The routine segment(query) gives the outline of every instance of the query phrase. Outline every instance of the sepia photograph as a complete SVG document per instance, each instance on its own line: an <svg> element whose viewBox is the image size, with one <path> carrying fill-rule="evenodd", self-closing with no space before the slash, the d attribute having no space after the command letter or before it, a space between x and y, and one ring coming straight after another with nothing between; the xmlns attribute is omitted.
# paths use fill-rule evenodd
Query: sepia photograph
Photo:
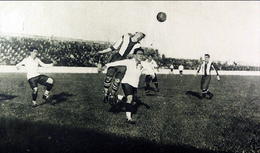
<svg viewBox="0 0 260 153"><path fill-rule="evenodd" d="M260 1L255 1L0 1L0 153L126 153L260 153Z"/></svg>

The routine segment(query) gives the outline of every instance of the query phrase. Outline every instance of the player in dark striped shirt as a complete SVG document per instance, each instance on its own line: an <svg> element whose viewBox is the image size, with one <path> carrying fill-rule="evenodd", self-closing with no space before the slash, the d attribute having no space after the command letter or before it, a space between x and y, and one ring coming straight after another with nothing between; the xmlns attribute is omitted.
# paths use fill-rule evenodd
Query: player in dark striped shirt
<svg viewBox="0 0 260 153"><path fill-rule="evenodd" d="M217 75L217 79L220 80L220 78L217 70L214 66L214 65L210 60L210 56L209 54L205 54L205 60L198 69L196 75L200 72L201 69L202 71L201 83L202 97L205 98L207 94L209 96L208 99L211 99L213 96L213 94L208 90L211 79L211 70L215 70L215 71Z"/></svg>
<svg viewBox="0 0 260 153"><path fill-rule="evenodd" d="M105 53L107 53L113 51L117 51L112 56L109 62L109 63L114 62L120 60L126 59L127 55L131 53L135 48L139 48L141 47L140 42L144 37L145 39L145 34L141 32L137 32L133 35L129 33L122 36L120 40L119 40L112 46L111 47L101 51L99 51L100 54ZM118 90L120 86L120 83L123 78L126 71L126 67L124 66L118 66L114 67L109 67L107 70L106 77L104 83L104 94L103 102L106 103L110 100L110 105L112 102L113 104L116 99L116 95ZM111 85L112 84L112 90L109 94L109 89ZM114 76L114 80L113 85L112 80Z"/></svg>

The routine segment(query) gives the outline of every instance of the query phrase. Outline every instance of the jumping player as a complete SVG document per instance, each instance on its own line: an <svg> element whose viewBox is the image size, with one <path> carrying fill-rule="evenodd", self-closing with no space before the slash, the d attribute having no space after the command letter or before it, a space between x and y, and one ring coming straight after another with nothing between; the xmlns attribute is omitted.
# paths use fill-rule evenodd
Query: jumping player
<svg viewBox="0 0 260 153"><path fill-rule="evenodd" d="M151 67L154 73L155 77L153 80L149 74L146 74L145 80L146 84L145 91L147 94L150 92L150 80L151 82L151 79L154 84L156 88L156 91L159 92L158 83L157 78L156 71L159 72L159 71L158 67L159 68L156 62L156 61L153 60L152 55L153 54L149 54L148 59L146 61ZM158 70L155 70L156 69Z"/></svg>
<svg viewBox="0 0 260 153"><path fill-rule="evenodd" d="M137 90L140 76L144 70L149 71L145 73L148 74L150 74L152 78L155 78L154 73L150 66L149 66L147 62L143 61L142 62L143 58L144 50L140 48L136 48L134 51L134 58L132 59L127 59L109 63L106 66L108 67L123 66L126 68L126 72L124 77L122 80L122 88L125 96L127 100L126 110L126 123L133 124L135 124L135 121L132 120L132 101L133 103L136 99Z"/></svg>
<svg viewBox="0 0 260 153"><path fill-rule="evenodd" d="M209 96L208 99L211 99L213 96L214 95L210 92L208 90L211 79L211 70L215 70L217 75L217 80L221 80L220 79L217 69L214 66L212 62L210 60L210 56L209 54L205 54L205 61L203 61L203 62L197 71L195 77L200 71L201 69L202 71L201 83L202 97L205 98L207 94Z"/></svg>
<svg viewBox="0 0 260 153"><path fill-rule="evenodd" d="M49 97L49 93L53 87L54 81L53 79L45 75L41 75L38 71L38 67L39 65L43 67L51 67L53 66L55 62L52 64L47 64L43 63L40 59L36 57L38 52L38 49L36 48L30 48L30 56L24 59L19 63L15 67L19 70L21 66L25 65L27 72L27 79L32 89L32 100L33 106L37 106L36 100L37 98L38 88L38 84L40 84L46 86L46 89L42 98L46 101Z"/></svg>
<svg viewBox="0 0 260 153"><path fill-rule="evenodd" d="M124 35L112 46L111 47L104 50L97 52L101 54L103 53L107 53L113 51L117 51L112 57L108 63L113 62L121 60L126 59L127 55L131 53L135 48L137 48L141 47L140 42L144 37L145 39L145 34L141 32L137 32L133 35L129 33ZM112 67L112 66L107 69L106 77L104 83L104 95L103 102L106 103L112 100L112 101L116 100L116 95L118 90L120 86L120 83L123 78L126 71L125 67L120 66L116 66ZM111 85L112 84L112 89L111 93L109 93L109 89ZM114 80L113 85L112 82L114 76Z"/></svg>

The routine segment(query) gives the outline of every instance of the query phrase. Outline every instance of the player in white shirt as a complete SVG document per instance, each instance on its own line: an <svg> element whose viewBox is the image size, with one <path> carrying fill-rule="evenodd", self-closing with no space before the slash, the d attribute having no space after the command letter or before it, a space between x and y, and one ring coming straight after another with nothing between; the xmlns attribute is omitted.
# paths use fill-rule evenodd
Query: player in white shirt
<svg viewBox="0 0 260 153"><path fill-rule="evenodd" d="M155 77L153 71L147 62L143 61L143 58L144 50L140 48L138 48L134 50L134 58L132 59L127 59L114 62L106 64L107 67L121 66L125 66L126 68L126 72L121 82L123 91L124 91L124 94L127 100L126 111L126 122L130 124L134 124L135 123L132 119L132 113L131 113L133 106L132 107L132 102L135 101L136 95L140 77L143 72L147 70L146 74L150 74L153 79Z"/></svg>
<svg viewBox="0 0 260 153"><path fill-rule="evenodd" d="M178 69L179 69L180 76L182 76L184 68L183 65L179 65Z"/></svg>
<svg viewBox="0 0 260 153"><path fill-rule="evenodd" d="M174 65L172 63L170 66L170 74L173 74Z"/></svg>
<svg viewBox="0 0 260 153"><path fill-rule="evenodd" d="M127 55L128 55L133 52L134 49L137 48L141 47L140 42L144 37L145 39L145 34L141 32L137 32L134 34L129 33L124 35L112 46L104 50L97 52L101 54L116 51L112 56L109 62L114 62L120 60L126 59ZM124 76L126 70L124 67L118 66L116 67L111 67L107 69L106 77L104 83L104 95L103 102L105 103L114 99L120 86L120 82ZM109 89L111 85L112 84L112 88L111 93L109 93ZM112 82L114 76L114 79L113 84Z"/></svg>
<svg viewBox="0 0 260 153"><path fill-rule="evenodd" d="M150 80L151 82L151 79L154 84L156 88L156 91L159 92L157 77L156 73L159 72L158 68L159 68L156 62L156 61L153 60L152 55L151 53L148 57L148 59L146 61L151 67L154 73L155 77L153 80L149 74L146 74L145 80L146 84L145 90L147 94L150 92Z"/></svg>
<svg viewBox="0 0 260 153"><path fill-rule="evenodd" d="M55 64L47 64L43 63L40 59L36 57L38 52L38 49L36 48L30 48L30 56L24 59L19 63L15 66L19 70L21 66L25 65L27 72L27 79L33 91L32 94L32 100L33 106L37 106L36 100L37 98L38 88L38 84L40 84L46 86L46 89L42 98L46 100L49 98L49 93L53 86L54 82L55 81L51 78L45 75L41 75L38 71L39 65L43 67L51 67Z"/></svg>

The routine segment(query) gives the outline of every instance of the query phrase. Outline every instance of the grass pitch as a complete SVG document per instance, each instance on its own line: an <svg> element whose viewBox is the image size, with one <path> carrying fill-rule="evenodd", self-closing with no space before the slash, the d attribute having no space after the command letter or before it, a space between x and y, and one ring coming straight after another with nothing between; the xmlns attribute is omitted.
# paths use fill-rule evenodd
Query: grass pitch
<svg viewBox="0 0 260 153"><path fill-rule="evenodd" d="M178 75L158 75L158 79L160 92L153 92L149 95L145 95L144 88L144 77L142 76L139 90L138 91L138 96L142 103L132 118L138 122L134 125L129 125L125 124L125 112L116 113L110 112L110 105L102 103L102 94L104 74L47 74L55 79L55 85L51 93L52 97L52 102L45 103L41 98L44 91L43 87L39 85L38 101L39 107L32 108L31 99L31 90L26 79L26 75L22 73L0 73L0 153L23 152L96 152L118 153L133 152L156 152L160 153L179 152L260 152L260 111L260 100L259 96L260 90L260 78L256 76L221 76L221 81L217 81L214 75L211 81L210 90L215 96L211 99L200 99L200 76L195 77L190 75L185 75L181 77Z"/></svg>

